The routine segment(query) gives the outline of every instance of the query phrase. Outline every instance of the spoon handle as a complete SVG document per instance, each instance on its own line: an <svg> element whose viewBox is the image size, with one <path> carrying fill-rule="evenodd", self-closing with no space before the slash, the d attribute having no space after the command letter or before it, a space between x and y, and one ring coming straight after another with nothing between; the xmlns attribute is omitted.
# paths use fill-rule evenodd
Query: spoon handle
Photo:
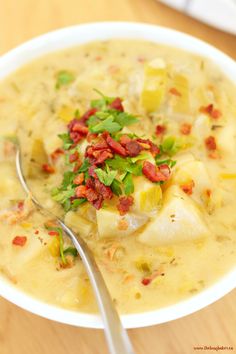
<svg viewBox="0 0 236 354"><path fill-rule="evenodd" d="M56 220L63 230L70 238L77 250L80 256L88 274L97 302L104 324L104 329L109 348L111 354L134 354L128 335L121 322L101 273L96 263L94 256L85 242L77 233L76 236L69 227L65 225L63 221L52 213L44 208L39 202L31 193L24 176L22 172L20 148L17 148L16 155L16 171L23 188L27 194L31 195L31 199L36 206Z"/></svg>
<svg viewBox="0 0 236 354"><path fill-rule="evenodd" d="M84 265L86 269L92 286L94 291L103 321L105 333L110 351L111 354L134 354L128 335L126 331L123 327L120 320L119 316L115 308L108 290L100 271L90 250L87 245L84 241L80 236L74 234L71 229L66 226L60 219L56 219L62 228L70 237L73 243L81 257Z"/></svg>

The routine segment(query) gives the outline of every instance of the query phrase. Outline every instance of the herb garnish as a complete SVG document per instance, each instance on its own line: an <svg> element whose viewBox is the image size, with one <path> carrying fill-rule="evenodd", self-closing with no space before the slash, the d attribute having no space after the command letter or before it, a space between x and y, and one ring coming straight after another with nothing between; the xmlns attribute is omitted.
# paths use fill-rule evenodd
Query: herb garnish
<svg viewBox="0 0 236 354"><path fill-rule="evenodd" d="M177 138L170 136L163 138L162 144L158 146L148 139L132 134L124 134L123 128L138 122L137 117L124 111L121 98L115 97L108 97L97 91L102 97L91 102L91 108L81 116L73 119L68 126L68 132L59 135L63 143L63 148L65 151L65 166L68 170L64 172L63 180L60 186L52 190L52 195L53 199L61 204L66 211L75 210L82 204L88 201L97 209L101 208L104 200L110 200L114 195L120 197L120 203L118 209L121 213L133 203L134 183L135 176L144 176L152 182L161 184L168 180L170 173L170 169L177 163L169 157L178 151L180 147L180 143ZM80 141L87 138L85 137L89 136L89 142L84 155L80 151Z"/></svg>
<svg viewBox="0 0 236 354"><path fill-rule="evenodd" d="M56 89L60 89L61 87L62 86L67 85L74 81L75 79L75 77L73 73L66 70L62 70L57 73L56 82L56 86L55 84Z"/></svg>

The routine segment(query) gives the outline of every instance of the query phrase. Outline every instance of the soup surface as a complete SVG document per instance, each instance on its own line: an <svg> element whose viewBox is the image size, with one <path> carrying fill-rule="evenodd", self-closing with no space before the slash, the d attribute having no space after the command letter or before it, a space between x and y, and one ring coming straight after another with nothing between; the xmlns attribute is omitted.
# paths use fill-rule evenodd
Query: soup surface
<svg viewBox="0 0 236 354"><path fill-rule="evenodd" d="M23 67L0 83L0 271L17 287L43 301L65 308L88 312L96 312L96 306L86 272L76 251L54 222L33 207L30 197L26 197L17 179L15 169L15 142L20 142L23 156L24 172L33 194L47 208L59 216L85 239L95 256L116 305L121 313L139 312L167 306L202 291L235 266L236 222L236 89L214 64L205 59L176 49L147 42L130 40L114 40L105 42L96 42L45 56Z"/></svg>

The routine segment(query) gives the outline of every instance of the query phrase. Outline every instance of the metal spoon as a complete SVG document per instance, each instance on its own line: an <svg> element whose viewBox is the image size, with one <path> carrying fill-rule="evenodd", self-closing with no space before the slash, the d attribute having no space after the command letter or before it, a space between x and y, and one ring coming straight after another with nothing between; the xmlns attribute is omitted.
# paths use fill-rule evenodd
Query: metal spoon
<svg viewBox="0 0 236 354"><path fill-rule="evenodd" d="M31 193L23 174L22 169L20 148L17 146L16 157L16 171L21 184L26 193L30 195L33 202L40 210L45 212L51 217L56 220L65 233L68 235L78 252L82 260L88 274L97 302L103 321L105 334L110 352L112 354L134 354L132 346L127 333L123 327L118 314L115 308L106 285L92 253L82 238L77 234L76 236L70 228L64 224L62 220L46 209L39 202Z"/></svg>

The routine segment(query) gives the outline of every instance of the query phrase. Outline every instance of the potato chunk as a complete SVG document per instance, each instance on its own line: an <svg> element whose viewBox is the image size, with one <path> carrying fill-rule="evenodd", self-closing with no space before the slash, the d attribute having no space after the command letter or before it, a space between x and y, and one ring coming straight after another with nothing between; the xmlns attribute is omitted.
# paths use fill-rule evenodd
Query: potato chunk
<svg viewBox="0 0 236 354"><path fill-rule="evenodd" d="M215 208L221 206L222 197L221 196L221 191L217 188L210 175L204 163L195 159L191 160L187 160L180 165L177 163L175 170L173 174L171 182L177 184L181 187L187 184L192 181L194 182L194 185L191 196L198 204L207 207L208 211L212 212ZM205 196L207 192L211 194L207 201Z"/></svg>
<svg viewBox="0 0 236 354"><path fill-rule="evenodd" d="M97 217L98 234L100 238L107 237L128 236L137 230L147 222L148 217L144 215L140 215L132 213L128 213L122 217L116 208L110 208L106 207L96 211Z"/></svg>
<svg viewBox="0 0 236 354"><path fill-rule="evenodd" d="M81 235L79 236L85 237L89 235L93 230L94 228L94 224L83 217L77 212L69 211L65 216L65 223L74 230L74 231L79 233Z"/></svg>
<svg viewBox="0 0 236 354"><path fill-rule="evenodd" d="M139 241L151 246L156 246L164 244L176 243L182 241L192 240L208 236L210 232L204 220L203 215L193 201L178 187L173 185L166 191L162 208L155 218L153 218L139 237Z"/></svg>

